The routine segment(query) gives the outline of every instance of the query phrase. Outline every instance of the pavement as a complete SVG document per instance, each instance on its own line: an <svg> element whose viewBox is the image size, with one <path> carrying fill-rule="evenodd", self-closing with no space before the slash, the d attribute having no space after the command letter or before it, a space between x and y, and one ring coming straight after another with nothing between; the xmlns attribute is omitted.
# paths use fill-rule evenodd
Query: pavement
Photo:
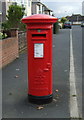
<svg viewBox="0 0 84 120"><path fill-rule="evenodd" d="M2 117L2 70L0 70L0 120Z"/></svg>
<svg viewBox="0 0 84 120"><path fill-rule="evenodd" d="M27 72L27 53L26 51L21 54L20 57L10 64L4 68L3 67L3 71L2 78L3 78L2 85L2 98L3 102L2 107L2 117L5 118L64 118L64 120L66 120L70 118L70 83L69 79L70 61L70 29L62 29L58 34L54 35L53 36L53 96L54 94L53 102L49 104L41 105L44 108L40 110L38 109L39 105L32 104L28 102L27 91L27 79L28 81ZM72 31L74 55L74 61L76 77L76 82L77 94L78 106L80 114L81 116L82 110L82 103L80 97L82 98L81 89L82 80L81 73L82 73L81 68L81 49L82 51L81 47L82 37L80 37L82 30L80 26L74 27L73 25ZM55 91L58 90L58 92Z"/></svg>
<svg viewBox="0 0 84 120"><path fill-rule="evenodd" d="M82 39L83 41L82 34L82 29L84 29L78 26L76 26L72 28L72 32L73 34L72 33L73 41L73 48L74 60L75 72L76 80L76 84L77 96L78 102L79 114L81 118L82 114Z"/></svg>
<svg viewBox="0 0 84 120"><path fill-rule="evenodd" d="M84 91L83 87L84 89L84 61L83 63L84 59L84 54L83 53L84 49L83 45L84 47L84 28L82 28L82 99L83 101L84 99L84 93L83 95ZM83 104L82 107L83 119L84 117L84 104L82 100L82 104Z"/></svg>

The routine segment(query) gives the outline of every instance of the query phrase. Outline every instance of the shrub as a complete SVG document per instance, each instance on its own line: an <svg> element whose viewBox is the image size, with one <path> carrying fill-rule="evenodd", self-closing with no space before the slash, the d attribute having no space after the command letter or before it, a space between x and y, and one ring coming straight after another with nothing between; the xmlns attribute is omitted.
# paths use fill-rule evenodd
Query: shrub
<svg viewBox="0 0 84 120"><path fill-rule="evenodd" d="M0 32L0 39L4 39L8 37L6 33Z"/></svg>

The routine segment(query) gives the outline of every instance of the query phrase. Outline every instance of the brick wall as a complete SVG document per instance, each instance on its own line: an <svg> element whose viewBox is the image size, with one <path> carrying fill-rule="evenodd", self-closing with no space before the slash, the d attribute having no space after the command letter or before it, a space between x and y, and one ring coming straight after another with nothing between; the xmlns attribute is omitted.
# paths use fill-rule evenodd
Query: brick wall
<svg viewBox="0 0 84 120"><path fill-rule="evenodd" d="M6 39L2 40L0 40L0 68L3 67L8 64L14 60L19 56L18 47L18 32L17 35L13 37L10 37Z"/></svg>

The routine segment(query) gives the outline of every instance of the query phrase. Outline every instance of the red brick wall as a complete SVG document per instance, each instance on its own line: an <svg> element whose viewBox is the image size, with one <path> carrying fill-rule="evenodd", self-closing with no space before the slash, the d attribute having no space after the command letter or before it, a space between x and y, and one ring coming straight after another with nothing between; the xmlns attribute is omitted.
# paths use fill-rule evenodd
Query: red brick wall
<svg viewBox="0 0 84 120"><path fill-rule="evenodd" d="M11 37L3 40L0 40L0 68L5 66L14 60L19 56L18 47L18 38L16 35L15 37Z"/></svg>

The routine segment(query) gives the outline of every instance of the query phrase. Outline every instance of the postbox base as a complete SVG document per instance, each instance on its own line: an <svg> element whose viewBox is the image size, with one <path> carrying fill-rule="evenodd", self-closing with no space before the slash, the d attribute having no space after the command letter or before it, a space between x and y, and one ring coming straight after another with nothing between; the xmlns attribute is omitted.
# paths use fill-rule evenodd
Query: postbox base
<svg viewBox="0 0 84 120"><path fill-rule="evenodd" d="M37 96L29 95L28 93L28 98L29 102L36 104L47 104L51 102L52 102L53 98L53 95L41 96Z"/></svg>

